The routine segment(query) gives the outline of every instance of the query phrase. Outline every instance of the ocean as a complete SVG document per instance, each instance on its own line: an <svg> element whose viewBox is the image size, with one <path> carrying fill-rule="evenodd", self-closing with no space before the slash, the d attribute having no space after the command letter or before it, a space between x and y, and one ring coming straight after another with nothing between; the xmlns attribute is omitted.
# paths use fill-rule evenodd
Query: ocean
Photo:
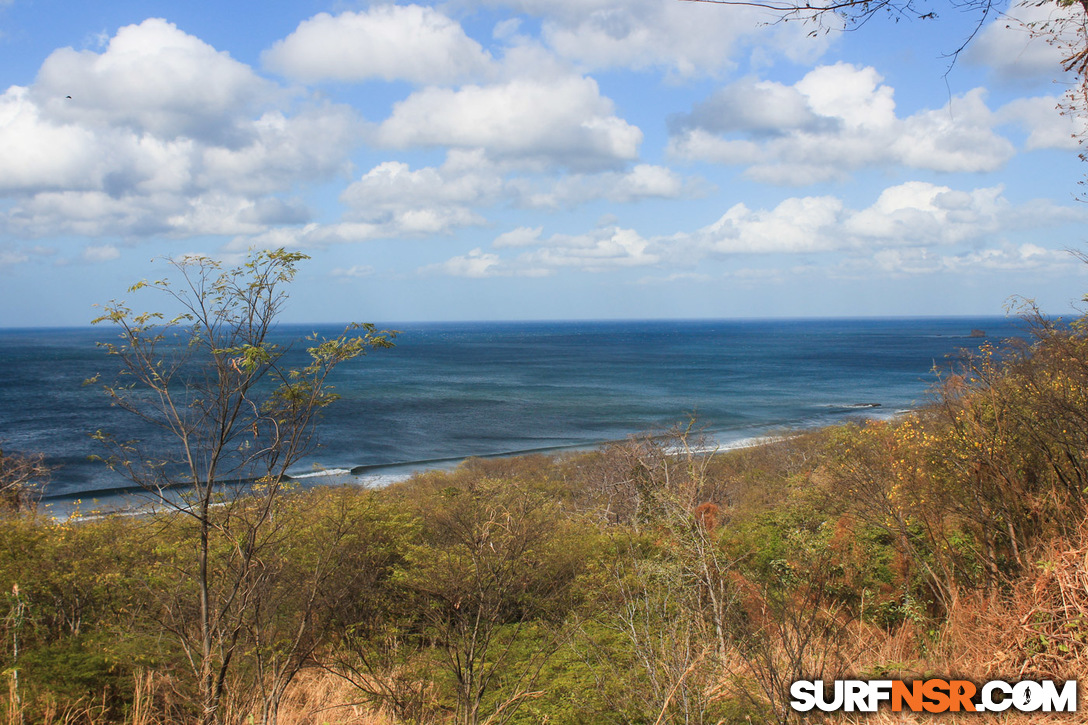
<svg viewBox="0 0 1088 725"><path fill-rule="evenodd" d="M382 326L401 330L393 349L378 351L339 367L332 380L341 399L327 409L318 428L319 448L291 472L305 482L343 481L377 486L428 468L449 467L468 457L587 448L642 432L658 432L691 419L725 447L784 431L871 417L887 417L924 404L940 370L949 371L964 350L1026 334L1020 320L990 317L917 319L420 323ZM108 380L117 365L95 342L112 338L109 329L0 329L0 447L9 452L43 452L54 471L43 501L59 514L70 510L75 498L109 507L123 504L127 481L89 457L102 451L89 435L100 428L124 439L141 438L141 425L131 414L112 408L100 385L82 384L98 372ZM276 330L277 341L286 343L313 332L333 336L343 327L290 325Z"/></svg>

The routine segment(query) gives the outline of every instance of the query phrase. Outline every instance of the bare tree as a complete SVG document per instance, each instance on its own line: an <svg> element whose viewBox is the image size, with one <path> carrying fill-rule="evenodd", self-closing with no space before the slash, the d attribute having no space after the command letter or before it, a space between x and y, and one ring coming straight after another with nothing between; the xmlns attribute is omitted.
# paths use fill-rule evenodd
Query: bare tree
<svg viewBox="0 0 1088 725"><path fill-rule="evenodd" d="M7 454L0 448L0 506L17 512L32 509L36 506L44 485L49 481L50 469L44 462L44 456L40 454L29 455Z"/></svg>
<svg viewBox="0 0 1088 725"><path fill-rule="evenodd" d="M280 534L276 518L288 468L311 449L317 412L337 398L326 382L335 367L372 349L391 346L391 334L377 331L372 325L353 325L333 339L309 338L308 363L295 369L286 365L285 348L273 342L274 324L287 298L285 289L305 255L280 250L255 252L245 264L228 270L205 256L171 260L181 280L143 281L129 289L156 291L177 313L169 319L161 312L134 313L122 302L111 302L95 323L109 323L118 329L120 341L104 347L121 364L117 382L105 388L114 405L137 416L150 430L143 441L122 441L100 431L96 436L111 449L106 462L152 495L155 502L176 513L172 520L191 522L197 542L194 562L180 567L187 578L163 620L177 636L197 678L202 724L219 723L229 676L251 613L275 569L265 566L264 556Z"/></svg>
<svg viewBox="0 0 1088 725"><path fill-rule="evenodd" d="M734 649L731 635L738 612L737 593L733 578L738 560L721 546L717 524L720 506L706 498L714 486L708 471L716 448L695 432L693 422L661 436L636 437L608 451L622 473L613 476L618 494L609 504L611 510L628 512L630 537L611 570L616 600L602 609L598 622L621 636L633 652L635 669L648 686L640 688L642 717L656 717L658 722L704 723L718 721L711 709ZM609 666L603 659L596 664Z"/></svg>

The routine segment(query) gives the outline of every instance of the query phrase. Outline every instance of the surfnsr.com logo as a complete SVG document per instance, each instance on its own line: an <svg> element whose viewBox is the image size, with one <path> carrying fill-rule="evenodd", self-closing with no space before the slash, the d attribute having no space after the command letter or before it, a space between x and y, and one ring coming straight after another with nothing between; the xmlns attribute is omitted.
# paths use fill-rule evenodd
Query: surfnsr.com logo
<svg viewBox="0 0 1088 725"><path fill-rule="evenodd" d="M989 681L979 686L968 680L927 679L910 681L888 680L837 680L825 684L822 680L799 680L792 683L790 691L792 708L799 712L819 711L874 712L886 702L891 712L1002 712L1011 709L1022 712L1074 712L1077 708L1077 681L1071 680L1060 683L1051 680L1009 682L998 680Z"/></svg>

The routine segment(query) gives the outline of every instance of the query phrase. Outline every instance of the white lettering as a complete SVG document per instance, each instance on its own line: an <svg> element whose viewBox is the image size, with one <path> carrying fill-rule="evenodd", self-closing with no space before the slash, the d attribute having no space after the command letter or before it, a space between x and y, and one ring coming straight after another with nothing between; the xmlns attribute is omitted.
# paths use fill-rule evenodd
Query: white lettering
<svg viewBox="0 0 1088 725"><path fill-rule="evenodd" d="M983 687L981 693L981 697L983 704L982 710L987 711L1001 712L1006 710L1013 705L1012 697L1013 689L1008 683L998 680L988 682ZM995 701L992 695L995 691L1000 691L1004 696L1001 700Z"/></svg>
<svg viewBox="0 0 1088 725"><path fill-rule="evenodd" d="M1043 711L1048 712L1075 712L1077 708L1077 684L1075 680L1065 681L1060 694L1054 681L1045 681L1041 682L1043 694Z"/></svg>
<svg viewBox="0 0 1088 725"><path fill-rule="evenodd" d="M846 712L866 711L867 689L866 682L858 680L848 680L844 682L844 704Z"/></svg>
<svg viewBox="0 0 1088 725"><path fill-rule="evenodd" d="M817 693L817 707L824 712L832 712L837 710L842 706L844 698L844 683L840 680L834 681L832 690L833 696L829 702L826 698L827 692L826 682L822 683L822 687Z"/></svg>
<svg viewBox="0 0 1088 725"><path fill-rule="evenodd" d="M866 708L861 711L868 712L876 712L881 702L890 700L891 696L892 680L874 680L869 682L869 695Z"/></svg>
<svg viewBox="0 0 1088 725"><path fill-rule="evenodd" d="M815 695L817 687L815 681L809 681L799 680L792 683L790 690L791 697L793 698L790 703L793 710L801 712L807 712L813 709L816 704L816 697Z"/></svg>

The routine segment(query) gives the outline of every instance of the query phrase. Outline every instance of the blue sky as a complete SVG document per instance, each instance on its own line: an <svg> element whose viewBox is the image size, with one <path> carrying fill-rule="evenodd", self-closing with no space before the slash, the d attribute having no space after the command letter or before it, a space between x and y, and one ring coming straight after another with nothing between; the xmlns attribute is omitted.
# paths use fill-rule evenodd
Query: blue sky
<svg viewBox="0 0 1088 725"><path fill-rule="evenodd" d="M771 24L754 9L660 0L461 0L443 4L126 2L74 3L55 0L0 1L0 327L83 325L135 280L164 275L163 258L200 253L236 263L252 248L285 246L311 254L293 288L288 321L757 317L999 314L1010 295L1028 296L1059 315L1088 290L1085 266L1065 250L1083 248L1088 207L1076 198L1085 172L1074 136L1083 123L1055 109L1072 80L1059 74L1060 50L1030 37L1017 21L1044 20L1053 8L1015 9L987 24L950 71L947 57L971 31L972 18L951 9L937 21L895 23L879 17L858 32L818 34L797 23Z"/></svg>

